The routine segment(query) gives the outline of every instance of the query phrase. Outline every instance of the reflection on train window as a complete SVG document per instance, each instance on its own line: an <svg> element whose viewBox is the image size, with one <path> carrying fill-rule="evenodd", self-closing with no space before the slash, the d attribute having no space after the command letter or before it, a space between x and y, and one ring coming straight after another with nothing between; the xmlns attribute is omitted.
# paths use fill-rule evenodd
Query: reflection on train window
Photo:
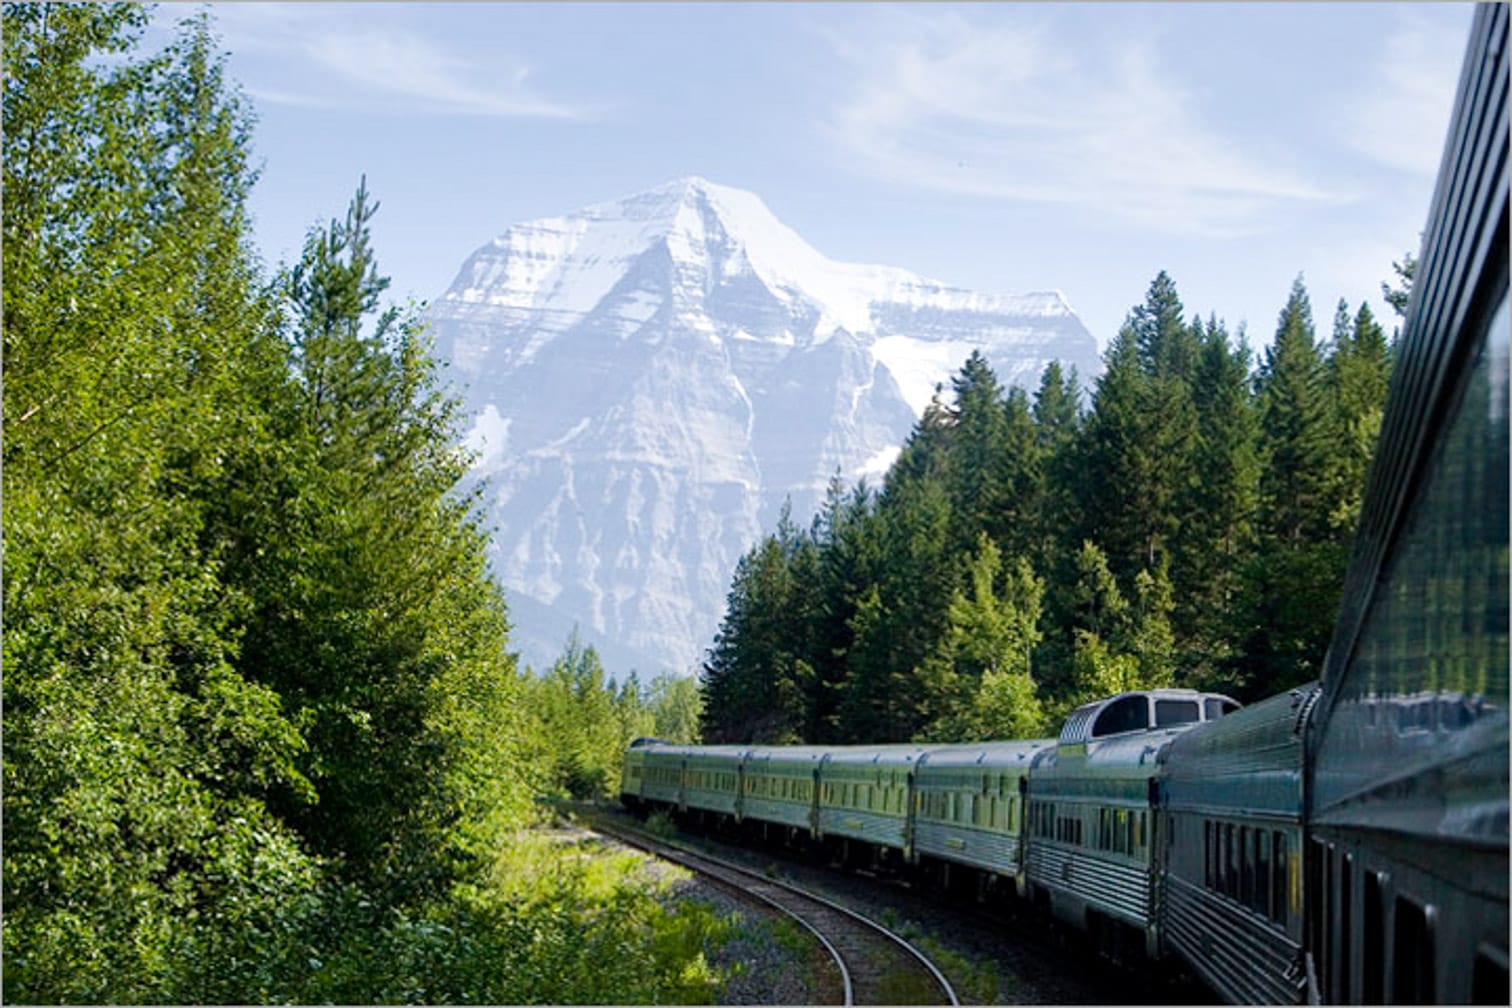
<svg viewBox="0 0 1512 1008"><path fill-rule="evenodd" d="M1460 729L1478 713L1451 697L1442 705L1430 694L1437 691L1504 698L1508 691L1508 550L1506 502L1508 498L1507 375L1508 304L1504 298L1493 315L1484 347L1464 391L1464 398L1427 475L1426 488L1417 503L1385 584L1377 593L1356 654L1351 679L1363 688L1403 698L1392 705L1399 731Z"/></svg>
<svg viewBox="0 0 1512 1008"><path fill-rule="evenodd" d="M1200 710L1197 700L1156 699L1155 704L1155 723L1157 727L1163 727L1194 722L1200 720Z"/></svg>

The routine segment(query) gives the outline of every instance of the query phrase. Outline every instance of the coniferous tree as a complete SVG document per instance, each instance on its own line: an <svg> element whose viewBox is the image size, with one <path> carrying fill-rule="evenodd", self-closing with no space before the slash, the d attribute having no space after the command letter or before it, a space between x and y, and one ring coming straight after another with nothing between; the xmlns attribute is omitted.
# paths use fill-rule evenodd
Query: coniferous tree
<svg viewBox="0 0 1512 1008"><path fill-rule="evenodd" d="M1177 630L1181 669L1197 684L1229 687L1234 682L1238 644L1233 629L1233 612L1242 590L1241 570L1255 547L1260 468L1259 419L1250 377L1250 352L1242 334L1232 348L1222 323L1211 317L1200 336L1198 365L1192 386L1199 431L1194 453L1194 469L1201 477L1182 502L1183 550L1172 558L1172 580L1177 603L1171 617Z"/></svg>
<svg viewBox="0 0 1512 1008"><path fill-rule="evenodd" d="M1030 669L1030 655L1040 638L1038 624L1043 584L1023 557L1003 571L1004 561L993 541L983 532L968 569L968 588L955 590L948 611L948 622L933 651L918 669L926 691L925 714L931 721L917 737L929 741L968 741L973 739L1030 737L1042 731L1042 713Z"/></svg>
<svg viewBox="0 0 1512 1008"><path fill-rule="evenodd" d="M1341 440L1338 503L1330 516L1335 529L1346 536L1352 533L1358 520L1368 466L1374 455L1389 387L1392 360L1384 333L1363 301L1353 319L1348 318L1345 304L1341 300L1342 324L1336 321L1336 347L1329 363L1329 380L1338 411L1338 429Z"/></svg>
<svg viewBox="0 0 1512 1008"><path fill-rule="evenodd" d="M1259 540L1256 554L1246 565L1246 597L1241 606L1249 628L1243 642L1246 655L1240 691L1245 697L1264 695L1313 678L1326 646L1342 585L1346 548L1332 517L1339 497L1338 460L1340 445L1336 412L1328 396L1326 367L1315 341L1308 295L1300 275L1279 318L1276 339L1267 352L1260 378L1260 406L1264 463L1260 479Z"/></svg>

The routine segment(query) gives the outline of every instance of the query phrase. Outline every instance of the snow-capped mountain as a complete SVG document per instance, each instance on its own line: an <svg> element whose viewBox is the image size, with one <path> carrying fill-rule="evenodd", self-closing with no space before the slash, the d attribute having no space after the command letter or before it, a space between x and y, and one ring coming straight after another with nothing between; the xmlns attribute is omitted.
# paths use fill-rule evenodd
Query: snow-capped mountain
<svg viewBox="0 0 1512 1008"><path fill-rule="evenodd" d="M508 594L517 642L525 659L541 668L558 655L574 623L615 673L693 670L719 626L735 561L773 525L785 499L799 524L807 523L837 469L847 481L885 472L935 390L980 348L1002 381L1034 388L1046 363L1057 358L1089 380L1099 367L1096 343L1058 291L995 297L950 287L895 268L837 263L822 256L749 193L690 177L572 214L517 224L469 256L449 290L429 310L440 354L465 397L493 532L492 563Z"/></svg>

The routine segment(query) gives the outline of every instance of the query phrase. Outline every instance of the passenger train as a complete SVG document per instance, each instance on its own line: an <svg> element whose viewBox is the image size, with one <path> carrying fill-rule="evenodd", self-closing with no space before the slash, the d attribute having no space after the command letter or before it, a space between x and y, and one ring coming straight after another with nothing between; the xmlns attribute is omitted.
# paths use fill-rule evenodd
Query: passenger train
<svg viewBox="0 0 1512 1008"><path fill-rule="evenodd" d="M1509 1003L1508 444L1508 6L1488 3L1477 10L1336 628L1318 682L1240 709L1229 697L1183 689L1126 693L1071 713L1057 738L941 746L680 746L638 739L625 754L621 800L634 810L662 809L786 841L826 845L844 861L861 858L972 878L985 891L1084 930L1115 956L1181 960L1225 1000L1240 1003Z"/></svg>

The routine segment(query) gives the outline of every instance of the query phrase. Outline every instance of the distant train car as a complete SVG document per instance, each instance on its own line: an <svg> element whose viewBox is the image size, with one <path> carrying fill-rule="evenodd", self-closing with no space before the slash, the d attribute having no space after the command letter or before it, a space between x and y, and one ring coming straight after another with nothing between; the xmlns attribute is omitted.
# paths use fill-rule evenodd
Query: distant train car
<svg viewBox="0 0 1512 1008"><path fill-rule="evenodd" d="M684 762L685 784L684 803L686 810L696 812L707 820L727 819L734 821L738 819L738 802L741 792L741 766L750 747L734 745L688 747Z"/></svg>
<svg viewBox="0 0 1512 1008"><path fill-rule="evenodd" d="M1161 755L1160 834L1163 847L1161 917L1163 947L1180 955L1220 996L1233 1003L1297 1004L1307 995L1303 960L1302 823L1303 734L1320 691L1315 683L1263 701L1178 736Z"/></svg>
<svg viewBox="0 0 1512 1008"><path fill-rule="evenodd" d="M925 748L914 745L880 745L876 746L833 748L825 753L819 767L819 795L817 807L817 828L820 839L855 841L876 848L867 852L878 855L884 850L893 850L906 857L910 778L915 765ZM844 842L841 848L848 852L854 847Z"/></svg>
<svg viewBox="0 0 1512 1008"><path fill-rule="evenodd" d="M786 828L786 839L812 838L817 832L816 808L818 771L821 760L829 750L823 747L801 746L765 747L750 747L744 761L740 819L747 823L773 825Z"/></svg>
<svg viewBox="0 0 1512 1008"><path fill-rule="evenodd" d="M1316 997L1330 1003L1508 1003L1509 694L1508 677L1508 369L1508 6L1484 3L1477 8L1432 207L1337 622L1323 670L1324 691L1311 731L1307 788L1311 798L1306 949Z"/></svg>
<svg viewBox="0 0 1512 1008"><path fill-rule="evenodd" d="M662 744L658 739L647 737L638 737L630 743L622 759L620 793L621 803L630 811L637 812L641 811L647 746Z"/></svg>
<svg viewBox="0 0 1512 1008"><path fill-rule="evenodd" d="M1079 707L1068 718L1056 745L1037 754L1029 772L1029 831L1026 876L1031 895L1048 904L1055 917L1090 933L1096 943L1119 958L1141 949L1152 957L1159 954L1158 923L1154 910L1155 885L1152 795L1158 755L1181 731L1239 708L1231 698L1181 688L1126 693Z"/></svg>
<svg viewBox="0 0 1512 1008"><path fill-rule="evenodd" d="M1023 894L1023 823L1028 770L1034 755L1056 742L1048 738L1035 740L973 743L929 749L918 759L914 774L912 857L917 863L930 859L966 866L1014 882L1016 893Z"/></svg>
<svg viewBox="0 0 1512 1008"><path fill-rule="evenodd" d="M640 794L641 800L645 807L679 811L686 809L685 768L689 756L703 747L653 742L640 747L643 763L643 773Z"/></svg>

